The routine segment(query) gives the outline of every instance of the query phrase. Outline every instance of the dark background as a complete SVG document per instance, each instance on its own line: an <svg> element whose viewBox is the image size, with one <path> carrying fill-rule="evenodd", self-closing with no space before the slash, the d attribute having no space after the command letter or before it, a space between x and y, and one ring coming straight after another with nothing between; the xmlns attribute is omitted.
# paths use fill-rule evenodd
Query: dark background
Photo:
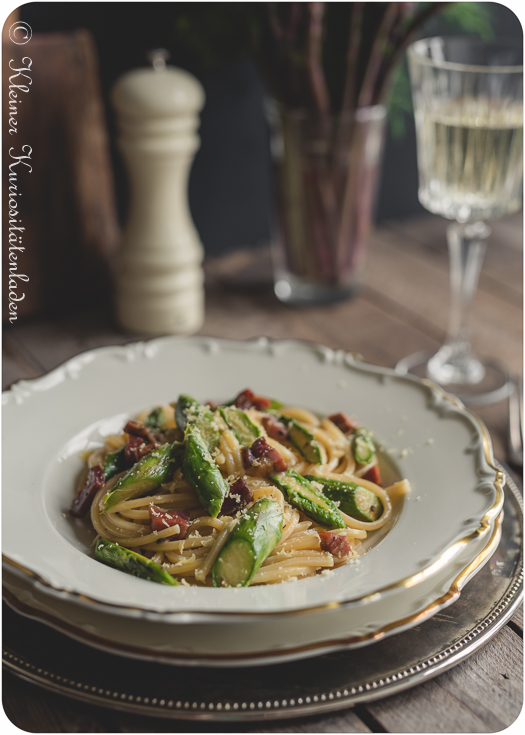
<svg viewBox="0 0 525 735"><path fill-rule="evenodd" d="M61 3L45 2L22 5L19 17L30 25L34 33L72 30L86 27L93 34L98 51L101 82L110 136L120 219L125 217L127 197L126 175L115 144L115 130L113 114L109 101L109 92L115 80L124 72L146 63L145 54L149 49L163 47L171 51L171 63L195 74L205 88L206 100L200 131L201 143L190 177L189 196L192 213L208 256L243 248L265 245L270 239L272 203L268 129L264 113L264 89L253 63L247 57L235 60L212 70L206 69L176 46L174 28L177 17L188 4L183 2L149 3ZM378 221L425 212L417 200L417 175L413 119L406 115L404 136L393 137L388 129L376 215ZM522 37L521 25L512 11L500 4L490 3L495 35Z"/></svg>

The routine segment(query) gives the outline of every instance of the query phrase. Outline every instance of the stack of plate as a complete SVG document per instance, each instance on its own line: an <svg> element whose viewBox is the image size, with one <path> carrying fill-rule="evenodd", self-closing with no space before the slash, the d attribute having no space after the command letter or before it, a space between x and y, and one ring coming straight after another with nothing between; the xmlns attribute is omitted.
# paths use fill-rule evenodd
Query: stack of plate
<svg viewBox="0 0 525 735"><path fill-rule="evenodd" d="M457 599L464 585L485 563L497 547L501 533L504 476L494 465L490 441L484 426L455 399L430 383L365 364L351 354L301 342L274 342L264 339L242 343L203 338L165 338L145 343L94 350L74 358L40 379L19 382L4 394L4 427L9 427L4 450L4 582L7 598L16 608L88 644L119 654L176 664L233 666L275 663L368 644L422 622ZM67 514L82 463L80 452L95 445L145 408L174 400L180 392L188 393L203 401L227 399L245 388L326 415L344 410L373 430L381 447L380 462L387 482L407 477L412 491L396 505L393 521L369 537L359 560L327 574L278 585L236 589L167 587L126 575L94 561L90 525Z"/></svg>

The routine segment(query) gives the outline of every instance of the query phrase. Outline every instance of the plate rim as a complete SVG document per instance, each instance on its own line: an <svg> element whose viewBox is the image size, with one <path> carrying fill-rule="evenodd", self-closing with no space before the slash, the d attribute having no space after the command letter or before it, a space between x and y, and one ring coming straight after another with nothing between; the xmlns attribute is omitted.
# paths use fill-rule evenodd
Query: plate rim
<svg viewBox="0 0 525 735"><path fill-rule="evenodd" d="M18 655L7 646L3 646L3 664L6 669L24 680L76 700L109 708L148 716L179 720L236 721L275 720L337 711L359 703L373 701L408 689L451 668L465 659L490 640L512 616L521 602L523 595L523 567L519 562L513 576L500 596L485 613L483 618L474 620L471 627L460 640L453 640L444 646L438 654L418 662L414 668L402 668L382 679L376 673L376 678L359 686L321 690L315 695L287 700L278 697L271 703L243 701L215 703L169 700L143 700L137 697L127 696L121 691L104 691L64 679L34 664L22 655ZM523 513L523 500L517 483L511 476L508 483L514 501L518 506L521 517ZM517 557L517 562L522 561L522 546Z"/></svg>
<svg viewBox="0 0 525 735"><path fill-rule="evenodd" d="M182 666L191 666L198 665L210 667L227 666L252 666L260 664L272 664L314 656L334 651L345 650L372 644L409 627L416 622L421 623L450 605L458 599L465 585L491 557L501 541L503 512L499 513L490 537L475 559L450 580L448 589L421 609L405 617L386 623L377 630L361 635L352 635L274 650L232 654L208 654L154 651L148 648L112 641L98 634L88 632L71 621L66 621L60 616L32 607L30 603L20 600L14 592L3 586L2 594L8 605L21 614L48 625L64 633L64 624L69 630L68 635L80 642L110 653L130 658L140 658L166 664Z"/></svg>
<svg viewBox="0 0 525 735"><path fill-rule="evenodd" d="M365 362L360 354L346 350L329 348L321 344L298 339L273 339L261 337L244 340L234 340L199 335L190 337L163 336L147 340L131 341L122 345L108 345L87 350L70 358L51 370L35 378L17 381L2 393L2 406L12 400L16 403L21 403L39 388L45 381L54 385L53 378L77 377L82 368L104 354L112 354L133 361L137 355L154 356L159 346L167 343L196 344L206 348L212 353L219 350L219 345L227 345L229 349L257 350L266 347L276 351L281 346L295 346L324 355L338 355L342 362L350 367L360 369L365 372L394 377L399 380L418 385L423 385L468 418L477 431L481 441L484 462L496 474L492 483L495 490L494 502L480 520L476 529L452 543L422 570L364 596L293 609L276 611L216 611L204 613L200 610L161 611L134 605L122 605L101 600L84 593L56 586L34 570L2 553L2 562L17 573L25 575L37 586L43 587L49 594L64 599L71 599L83 605L94 606L115 614L163 619L189 618L185 622L209 621L210 617L225 620L229 618L252 620L258 618L277 618L346 608L358 604L365 604L379 595L383 596L400 588L406 588L426 579L444 566L450 554L454 555L463 546L489 533L503 506L504 496L505 473L495 463L490 436L485 424L457 398L429 379L422 379L410 374L400 375L395 369L382 367Z"/></svg>

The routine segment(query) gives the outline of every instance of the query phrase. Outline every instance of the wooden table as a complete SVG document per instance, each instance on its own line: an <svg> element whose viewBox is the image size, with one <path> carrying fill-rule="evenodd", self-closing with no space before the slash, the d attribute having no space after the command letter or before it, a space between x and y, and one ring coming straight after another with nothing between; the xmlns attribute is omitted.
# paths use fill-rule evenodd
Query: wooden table
<svg viewBox="0 0 525 735"><path fill-rule="evenodd" d="M444 338L448 299L448 261L445 242L445 224L440 218L424 217L382 226L372 236L362 288L353 300L321 308L294 308L281 305L272 294L270 256L266 250L238 252L207 263L207 313L202 335L241 339L264 335L275 338L299 338L361 353L366 361L391 367L402 357L418 350L436 350ZM484 647L458 666L404 693L335 714L273 723L221 724L183 722L132 716L84 704L46 692L7 674L4 680L3 704L9 719L21 729L36 732L493 732L506 728L518 717L522 704L522 646L523 620L521 611ZM522 372L522 214L495 223L472 314L473 342L479 355L499 358L514 375ZM37 319L4 330L4 384L7 388L14 380L39 376L79 352L101 345L127 342L141 336L121 333L108 316L94 312L51 320ZM477 411L492 433L496 457L505 458L507 404L503 403Z"/></svg>

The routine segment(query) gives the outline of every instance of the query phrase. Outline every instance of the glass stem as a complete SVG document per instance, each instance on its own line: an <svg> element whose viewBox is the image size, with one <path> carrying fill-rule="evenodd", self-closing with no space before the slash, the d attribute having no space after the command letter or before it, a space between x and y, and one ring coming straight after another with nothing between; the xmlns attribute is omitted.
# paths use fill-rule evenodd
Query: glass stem
<svg viewBox="0 0 525 735"><path fill-rule="evenodd" d="M464 224L454 223L449 225L447 232L450 266L450 306L448 328L445 343L453 354L466 354L470 352L469 331L467 324L470 306L476 289L486 248L486 241L491 232L489 227L484 223L480 221L474 223Z"/></svg>

